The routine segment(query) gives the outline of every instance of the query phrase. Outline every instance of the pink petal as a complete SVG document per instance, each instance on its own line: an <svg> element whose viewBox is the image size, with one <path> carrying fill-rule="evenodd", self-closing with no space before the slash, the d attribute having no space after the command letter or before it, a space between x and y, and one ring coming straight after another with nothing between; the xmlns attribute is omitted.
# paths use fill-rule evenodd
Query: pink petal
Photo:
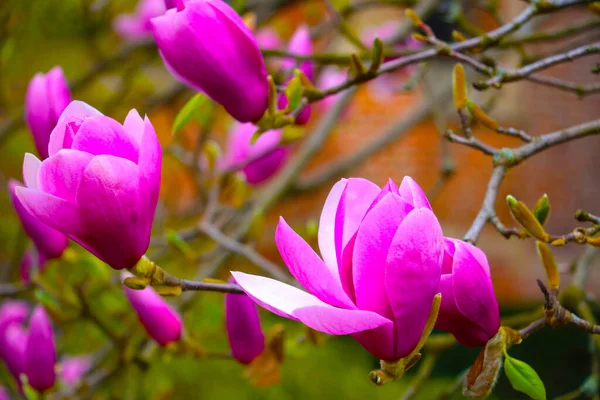
<svg viewBox="0 0 600 400"><path fill-rule="evenodd" d="M412 204L414 208L418 208L425 207L431 209L430 204L425 194L415 180L408 176L405 176L399 188L399 192L401 197L409 203Z"/></svg>
<svg viewBox="0 0 600 400"><path fill-rule="evenodd" d="M123 124L123 129L136 143L141 144L141 142L145 127L144 121L136 109L132 109L127 115Z"/></svg>
<svg viewBox="0 0 600 400"><path fill-rule="evenodd" d="M121 124L111 118L103 116L94 116L86 119L81 125L73 141L71 148L90 153L94 155L112 155L118 157L127 159L135 163L138 163L139 143L135 139L126 134Z"/></svg>
<svg viewBox="0 0 600 400"><path fill-rule="evenodd" d="M477 325L482 326L484 330L495 333L499 326L500 322L498 305L495 296L486 261L485 266L481 265L471 252L476 248L469 244L455 239L456 250L454 256L453 274L452 274L456 305L461 314Z"/></svg>
<svg viewBox="0 0 600 400"><path fill-rule="evenodd" d="M352 245L348 246L355 234L366 213L381 191L379 187L373 183L365 179L359 178L350 178L341 196L336 213L335 222L335 232L334 236L339 272L344 290L352 297L354 296L351 259L352 249Z"/></svg>
<svg viewBox="0 0 600 400"><path fill-rule="evenodd" d="M280 253L290 272L308 292L312 294L324 302L337 307L355 309L356 307L348 297L342 288L339 276L328 269L324 263L306 242L294 231L289 226L281 217L275 235L275 240Z"/></svg>
<svg viewBox="0 0 600 400"><path fill-rule="evenodd" d="M274 313L283 317L299 321L313 329L332 335L344 335L372 329L389 324L391 321L375 313L368 311L339 309L325 303L308 293L294 287L269 278L232 271L234 278L238 284L257 304Z"/></svg>
<svg viewBox="0 0 600 400"><path fill-rule="evenodd" d="M146 117L143 122L143 127L140 146L138 165L141 173L142 183L142 189L143 195L146 201L146 213L153 219L157 204L160 190L162 163L162 149L155 131L149 119Z"/></svg>
<svg viewBox="0 0 600 400"><path fill-rule="evenodd" d="M396 351L399 358L404 357L410 353L418 343L429 315L433 299L437 291L440 278L443 253L443 237L440 225L432 211L424 207L412 211L404 218L394 237L387 257L385 277L385 284L387 293L395 318L396 335L397 345Z"/></svg>
<svg viewBox="0 0 600 400"><path fill-rule="evenodd" d="M48 147L49 156L52 156L60 150L64 148L70 148L72 143L74 133L73 129L79 127L86 118L93 116L98 116L103 115L98 110L81 101L72 101L63 111L56 125L50 135Z"/></svg>
<svg viewBox="0 0 600 400"><path fill-rule="evenodd" d="M388 300L385 287L386 260L392 240L402 221L413 208L396 194L388 193L367 215L358 229L353 254L353 277L357 308L373 311L388 318L393 319L394 315Z"/></svg>
<svg viewBox="0 0 600 400"><path fill-rule="evenodd" d="M63 149L43 162L39 171L40 190L51 195L58 197L71 203L76 204L76 193L84 171L87 166L93 158L92 154L75 150L67 149Z"/></svg>
<svg viewBox="0 0 600 400"><path fill-rule="evenodd" d="M437 321L435 327L441 330L452 334L458 342L468 347L477 347L483 345L497 332L499 325L493 333L488 333L480 326L475 324L460 313L456 305L451 274L446 274L441 277L438 291L442 294L442 301Z"/></svg>
<svg viewBox="0 0 600 400"><path fill-rule="evenodd" d="M325 202L320 218L318 233L318 241L320 252L328 268L339 275L336 249L335 244L335 226L336 214L342 194L346 187L348 179L340 179L332 188Z"/></svg>
<svg viewBox="0 0 600 400"><path fill-rule="evenodd" d="M23 176L24 182L27 187L31 189L38 189L39 181L38 174L39 176L39 170L41 166L41 161L31 153L25 153L23 167Z"/></svg>
<svg viewBox="0 0 600 400"><path fill-rule="evenodd" d="M88 250L115 269L130 268L140 259L148 247L153 214L149 215L142 205L140 189L140 171L137 165L128 160L109 155L95 156L85 170L77 195L77 199L81 212L82 222L88 232L78 240Z"/></svg>
<svg viewBox="0 0 600 400"><path fill-rule="evenodd" d="M40 191L22 187L17 187L15 191L18 198L25 208L29 212L35 216L42 222L52 228L66 235L75 235L83 232L78 208L73 204L55 196Z"/></svg>

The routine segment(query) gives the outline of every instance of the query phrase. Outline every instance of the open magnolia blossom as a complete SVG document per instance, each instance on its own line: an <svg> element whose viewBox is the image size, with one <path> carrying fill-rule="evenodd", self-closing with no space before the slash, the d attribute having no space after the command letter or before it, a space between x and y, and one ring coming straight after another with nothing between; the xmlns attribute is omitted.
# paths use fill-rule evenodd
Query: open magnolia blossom
<svg viewBox="0 0 600 400"><path fill-rule="evenodd" d="M153 127L148 118L142 119L135 109L130 112L122 125L82 102L74 101L64 111L50 137L48 158L40 162L33 154L26 153L23 168L25 187L15 187L16 197L27 211L49 227L69 237L115 269L132 268L148 249L151 228L157 204L160 186L162 151Z"/></svg>
<svg viewBox="0 0 600 400"><path fill-rule="evenodd" d="M255 302L275 314L301 322L315 330L334 335L351 335L366 349L376 357L387 363L397 363L409 356L402 364L409 366L424 336L439 285L444 249L442 230L423 192L412 178L406 176L399 188L391 179L382 189L368 180L357 178L344 179L335 184L326 201L321 215L318 238L322 258L281 218L275 236L276 244L289 271L307 291L264 277L237 272L232 273L238 284Z"/></svg>

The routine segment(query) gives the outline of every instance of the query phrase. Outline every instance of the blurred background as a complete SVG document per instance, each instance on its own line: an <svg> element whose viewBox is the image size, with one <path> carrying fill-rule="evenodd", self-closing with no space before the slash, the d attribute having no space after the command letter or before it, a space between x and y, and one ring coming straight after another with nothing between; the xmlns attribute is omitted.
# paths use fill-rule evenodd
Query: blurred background
<svg viewBox="0 0 600 400"><path fill-rule="evenodd" d="M203 214L194 170L187 160L204 129L223 146L232 120L220 109L213 115L209 125L194 122L172 135L174 118L194 92L174 80L165 69L151 38L132 40L116 32L113 24L118 15L135 12L136 0L2 0L0 10L0 282L18 282L18 267L28 243L8 198L7 180L20 179L24 152L35 152L32 138L22 120L26 86L35 73L60 65L71 85L73 98L84 101L121 122L131 107L148 114L160 138L165 153L160 203L154 228L157 236L191 226ZM458 126L450 95L452 62L434 61L427 66L398 71L384 81L362 85L330 137L290 193L266 214L249 238L261 254L282 265L272 239L278 216L283 215L292 227L309 239L330 187L341 177L363 177L383 186L389 177L398 182L406 175L413 176L426 192L447 236L462 238L479 210L492 169L491 159L467 147L445 143L439 132L446 126ZM302 326L261 311L266 330L282 323L285 327L285 352L278 376L263 377L268 386L244 375L244 368L228 359L201 359L155 351L148 366L127 365L92 392L92 398L178 399L182 398L233 399L400 399L410 378L378 389L367 380L367 372L378 364L349 337L312 338ZM501 187L495 211L505 224L514 226L504 200L508 193L531 205L546 192L553 207L547 231L558 234L569 233L577 224L572 215L580 208L599 214L600 137L591 137L553 148L510 170ZM479 103L490 104L489 112L501 125L519 128L535 136L599 117L600 95L581 98L569 93L521 82L475 95ZM544 275L532 241L507 240L488 225L478 243L489 257L494 285L504 316L539 306L543 300L535 281ZM117 284L118 275L74 245L65 260L51 262L44 276L51 288L83 283L95 311L117 332L144 337L143 332L131 314ZM545 382L550 398L575 389L589 374L588 336L572 329L548 330L514 349L512 354L533 366ZM320 1L250 0L233 2L236 8L254 10L259 29L270 28L285 42L302 22L311 26L316 53L349 53L352 44L334 32L322 34L327 23L326 6ZM500 0L497 16L492 17L478 1L440 4L429 22L441 38L464 16L474 31L493 29L527 6L516 0ZM206 349L225 352L222 294L196 293L184 312L186 331ZM96 352L108 343L106 337L86 321L69 320L69 311L59 306L54 316L59 354L74 355ZM428 385L416 398L429 399L448 389L477 356L477 349L456 348L442 356ZM362 39L387 23L405 24L404 3L389 1L348 15L350 24ZM556 41L529 44L496 56L505 63L515 65L524 57L537 57L599 39L600 31L596 28ZM153 246L162 267L180 277L192 276L204 263L190 262L175 249ZM549 69L543 74L586 83L599 79L588 72L599 60L589 57ZM556 16L539 18L524 28L524 32L589 22L591 14L575 7ZM326 180L316 179L330 166L349 159L357 152L374 146L377 150ZM230 269L259 272L242 257L233 256L212 276L224 279ZM584 247L566 246L555 251L561 269L566 273ZM496 147L520 145L518 141L475 127L475 135ZM589 250L593 265L586 289L600 295L598 257ZM511 389L503 375L492 398L516 399L525 398ZM317 104L305 132L310 135L318 124L324 108ZM213 244L201 236L190 244L198 254ZM9 384L9 373L0 365L0 383ZM129 351L148 351L148 346L140 346ZM112 290L102 289L114 282Z"/></svg>

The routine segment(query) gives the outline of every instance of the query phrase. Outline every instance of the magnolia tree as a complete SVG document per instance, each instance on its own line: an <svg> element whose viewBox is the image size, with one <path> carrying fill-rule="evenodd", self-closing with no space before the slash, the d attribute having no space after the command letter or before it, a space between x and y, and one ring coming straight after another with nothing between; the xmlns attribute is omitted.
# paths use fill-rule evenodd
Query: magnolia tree
<svg viewBox="0 0 600 400"><path fill-rule="evenodd" d="M545 383L530 365L509 355L514 346L527 346L527 339L545 328L573 327L590 335L591 372L587 381L563 398L598 397L600 358L593 304L583 288L589 263L577 263L574 283L563 289L552 249L559 246L600 245L600 218L583 209L576 212L577 224L571 233L548 233L544 227L551 207L546 194L532 208L510 195L505 201L515 221L499 221L494 208L506 172L544 150L600 132L600 120L586 121L559 131L532 135L514 127L499 126L489 105L476 103L475 91L494 91L523 80L584 96L600 92L600 85L558 80L538 73L552 66L599 52L600 43L588 43L514 66L500 64L499 55L533 41L551 41L597 28L598 4L587 0L550 0L530 2L514 19L502 21L496 1L483 6L499 20L499 28L475 34L465 19L447 36L427 17L441 9L437 1L420 1L410 7L398 1L324 2L327 17L317 26L300 25L287 44L242 2L226 3L220 0L141 0L133 14L119 16L113 23L116 32L133 43L75 83L68 83L60 66L32 77L25 97L24 118L34 140L37 154L24 153L22 180L12 179L8 184L12 205L31 243L21 261L20 280L0 285L0 356L8 370L0 398L90 398L132 368L142 374L166 356L206 360L218 358L247 365L246 373L259 387L277 382L286 344L281 324L261 323L259 308L307 327L303 338L320 345L326 335L349 335L381 363L378 369L356 363L375 385L400 385L391 381L408 381L402 399L419 396L441 355L458 345L476 349L468 368L438 394L442 399L460 391L464 396L478 398L490 395L500 374L505 374L514 389L534 399L546 399ZM352 109L350 100L362 83L391 89L390 74L407 73L406 89L420 85L424 66L439 59L453 63L452 82L437 82L453 95L436 102L452 101L460 122L459 133L441 126L443 139L488 155L493 168L478 215L462 238L447 237L424 191L413 178L390 179L381 187L362 177L343 177L344 171L388 143L361 150L347 165L336 164L304 186L331 185L313 234L294 231L281 215L272 239L288 272L256 251L249 240L265 213L297 185L299 175L337 125ZM195 120L202 126L195 152L186 152L174 143L161 147L152 121L133 109L122 122L71 96L70 90L86 84L93 75L140 49L160 54L165 67L179 82L177 93L190 88L196 92L173 121L174 133ZM491 278L494 272L477 238L488 223L497 229L500 238L517 238L536 246L547 279L538 281L543 306L502 320ZM159 201L162 161L167 150L189 165L200 191L199 208L173 229L154 223ZM215 348L185 324L201 290L221 293L229 351ZM384 24L361 39L345 19L386 2L405 10L405 19ZM104 335L104 345L86 354L61 354L62 344L73 340L68 325L84 320ZM584 8L592 21L550 30L519 32L543 15L563 13L566 8ZM337 31L356 47L350 54L315 52L314 40ZM471 129L475 124L522 141L520 146L498 149L478 138ZM211 120L226 113L234 120L224 150L211 138ZM174 252L180 263L199 264L199 268L171 270L159 261ZM244 273L227 260L233 252L253 263L255 274ZM106 306L105 295L124 294L130 306ZM311 133L299 128L314 119L316 105L323 110ZM1 132L4 137L19 127L18 120L8 122ZM193 243L201 236L211 245L197 250ZM226 280L215 279L217 268L227 269ZM138 319L147 336L134 334ZM138 376L133 385L151 385ZM127 328L106 321L120 319ZM344 386L330 378L329 386ZM165 296L179 297L167 303Z"/></svg>

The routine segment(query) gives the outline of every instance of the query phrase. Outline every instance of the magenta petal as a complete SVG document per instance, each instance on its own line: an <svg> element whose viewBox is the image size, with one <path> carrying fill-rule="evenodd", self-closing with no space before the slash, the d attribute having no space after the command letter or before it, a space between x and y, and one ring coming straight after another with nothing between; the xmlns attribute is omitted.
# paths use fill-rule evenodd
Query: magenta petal
<svg viewBox="0 0 600 400"><path fill-rule="evenodd" d="M474 247L467 243L461 241L455 240L456 249L454 257L453 271L452 275L455 299L458 310L467 318L475 324L482 327L483 330L489 334L488 339L492 337L497 331L500 325L500 321L498 305L495 296L490 277L486 270L471 253Z"/></svg>
<svg viewBox="0 0 600 400"><path fill-rule="evenodd" d="M9 371L18 383L18 387L21 388L20 374L24 373L24 358L28 332L19 324L11 324L6 329L3 337L0 337L0 344L2 348L3 359Z"/></svg>
<svg viewBox="0 0 600 400"><path fill-rule="evenodd" d="M44 223L29 211L17 195L17 189L22 187L19 182L12 180L9 183L10 199L17 214L26 233L33 241L39 253L40 260L56 258L60 257L68 245L68 241L65 235Z"/></svg>
<svg viewBox="0 0 600 400"><path fill-rule="evenodd" d="M45 224L54 229L66 235L77 234L82 232L82 228L78 210L75 205L55 196L43 192L22 187L16 187L15 192L18 199L28 212L32 214Z"/></svg>
<svg viewBox="0 0 600 400"><path fill-rule="evenodd" d="M269 278L232 271L233 276L240 287L260 306L280 316L299 321L313 329L332 335L344 335L372 329L392 323L391 321L375 313L368 311L339 309L323 302L312 295L294 287Z"/></svg>
<svg viewBox="0 0 600 400"><path fill-rule="evenodd" d="M307 291L326 303L335 306L343 308L355 309L356 307L348 297L342 288L339 275L328 269L324 263L306 242L294 231L289 226L281 217L275 235L275 240L280 253L290 272Z"/></svg>
<svg viewBox="0 0 600 400"><path fill-rule="evenodd" d="M125 119L123 125L123 129L129 137L133 138L133 141L141 145L142 137L144 132L145 126L144 121L136 109L132 109L128 114Z"/></svg>
<svg viewBox="0 0 600 400"><path fill-rule="evenodd" d="M60 116L56 125L50 135L48 147L49 156L52 156L60 150L64 148L71 148L73 138L80 126L86 118L93 116L100 116L102 115L98 110L81 101L72 101L64 110Z"/></svg>
<svg viewBox="0 0 600 400"><path fill-rule="evenodd" d="M149 336L156 341L159 345L164 346L172 342L178 341L181 336L183 326L181 318L177 312L151 287L147 287L141 290L134 290L127 287L123 286L127 298L137 314L139 319ZM123 278L133 276L130 274L122 274Z"/></svg>
<svg viewBox="0 0 600 400"><path fill-rule="evenodd" d="M76 203L76 194L82 176L85 169L92 159L93 155L89 153L70 149L63 149L43 162L39 170L39 189L46 193L60 198L74 204Z"/></svg>
<svg viewBox="0 0 600 400"><path fill-rule="evenodd" d="M24 371L27 376L29 385L41 392L49 389L53 387L55 382L56 376L55 372L56 354L54 342L54 337L50 320L42 305L38 305L34 310L30 321L29 330L24 356Z"/></svg>
<svg viewBox="0 0 600 400"><path fill-rule="evenodd" d="M154 129L149 119L146 117L143 122L141 133L140 151L138 164L142 179L142 186L143 198L146 202L145 217L150 223L153 220L159 196L161 179L162 161L162 150ZM126 125L125 129L131 128L131 125Z"/></svg>
<svg viewBox="0 0 600 400"><path fill-rule="evenodd" d="M395 321L397 346L396 351L398 358L407 356L415 347L418 343L429 315L433 299L437 291L439 285L444 247L442 231L438 221L432 211L424 207L412 211L404 218L394 237L387 257L385 279L385 285L389 301L395 316Z"/></svg>
<svg viewBox="0 0 600 400"><path fill-rule="evenodd" d="M425 207L431 209L430 204L425 194L415 180L408 176L405 176L399 188L400 195L404 200L413 205L414 208L418 208Z"/></svg>
<svg viewBox="0 0 600 400"><path fill-rule="evenodd" d="M73 141L71 148L90 153L94 155L111 155L122 158L128 159L134 163L138 163L139 144L134 137L131 137L124 132L123 126L111 118L103 116L94 116L86 119L81 125Z"/></svg>
<svg viewBox="0 0 600 400"><path fill-rule="evenodd" d="M385 288L386 260L390 245L402 221L413 208L396 194L388 193L367 215L358 229L353 254L353 279L357 308L373 311L388 318L393 319L394 315L388 300Z"/></svg>
<svg viewBox="0 0 600 400"><path fill-rule="evenodd" d="M335 232L334 236L339 272L344 290L352 297L354 297L351 257L353 245L348 246L353 240L359 226L373 202L382 190L373 183L365 179L359 178L350 178L341 196L336 213L335 222Z"/></svg>
<svg viewBox="0 0 600 400"><path fill-rule="evenodd" d="M453 279L451 274L442 275L438 291L442 294L442 301L437 321L435 327L441 330L452 334L458 342L468 347L476 347L484 345L497 331L500 326L496 327L496 331L490 334L461 314L456 305L452 279Z"/></svg>
<svg viewBox="0 0 600 400"><path fill-rule="evenodd" d="M31 153L25 153L23 167L23 177L26 187L37 190L39 185L39 170L41 166L41 161Z"/></svg>
<svg viewBox="0 0 600 400"><path fill-rule="evenodd" d="M262 328L258 311L256 305L247 295L239 294L225 294L225 309L226 329L232 355L236 360L243 364L249 364L259 355L265 350L265 339ZM230 279L231 284L236 282L232 279Z"/></svg>
<svg viewBox="0 0 600 400"><path fill-rule="evenodd" d="M321 213L318 231L318 241L320 252L328 268L333 272L339 274L337 256L335 244L335 230L336 214L342 194L346 187L348 179L340 179L332 188L326 200Z"/></svg>
<svg viewBox="0 0 600 400"><path fill-rule="evenodd" d="M391 361L398 361L395 352L394 327L390 320L390 323L377 328L352 334L352 337L357 341L370 353L376 358L380 360Z"/></svg>
<svg viewBox="0 0 600 400"><path fill-rule="evenodd" d="M129 268L136 264L147 249L149 242L152 220L142 205L145 200L141 198L140 187L141 174L138 166L128 160L109 155L95 156L84 172L77 195L77 202L80 208L82 223L86 229L86 233L75 239L88 250L115 269Z"/></svg>

